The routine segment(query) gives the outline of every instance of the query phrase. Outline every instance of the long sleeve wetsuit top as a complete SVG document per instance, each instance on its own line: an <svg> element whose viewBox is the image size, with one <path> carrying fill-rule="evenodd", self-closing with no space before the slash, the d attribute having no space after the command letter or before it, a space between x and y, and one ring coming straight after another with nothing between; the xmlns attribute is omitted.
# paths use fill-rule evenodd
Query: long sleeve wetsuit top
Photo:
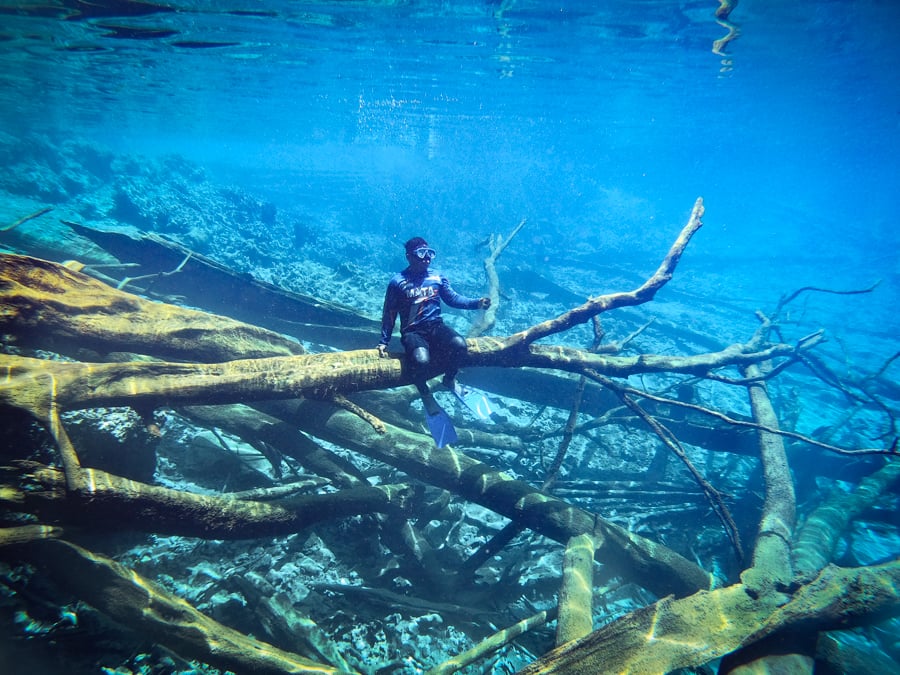
<svg viewBox="0 0 900 675"><path fill-rule="evenodd" d="M430 323L441 319L441 301L452 307L460 309L478 309L480 298L473 299L462 295L453 290L448 279L442 274L429 268L426 272L417 274L406 268L391 279L386 290L382 319L381 343L387 345L390 341L397 316L400 315L400 331L401 335Z"/></svg>

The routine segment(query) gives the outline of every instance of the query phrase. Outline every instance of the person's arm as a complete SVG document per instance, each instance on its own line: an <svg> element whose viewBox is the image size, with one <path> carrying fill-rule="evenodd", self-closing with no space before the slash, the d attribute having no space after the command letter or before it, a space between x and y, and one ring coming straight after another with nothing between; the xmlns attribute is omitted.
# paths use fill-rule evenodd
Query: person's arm
<svg viewBox="0 0 900 675"><path fill-rule="evenodd" d="M391 339L398 311L393 290L394 284L390 283L386 291L383 307L381 329L381 339L377 346L379 353L383 356L387 354L387 347Z"/></svg>
<svg viewBox="0 0 900 675"><path fill-rule="evenodd" d="M490 306L491 302L489 297L473 298L469 298L458 293L452 288L448 279L443 275L441 276L440 295L441 299L449 306L459 309L484 309Z"/></svg>

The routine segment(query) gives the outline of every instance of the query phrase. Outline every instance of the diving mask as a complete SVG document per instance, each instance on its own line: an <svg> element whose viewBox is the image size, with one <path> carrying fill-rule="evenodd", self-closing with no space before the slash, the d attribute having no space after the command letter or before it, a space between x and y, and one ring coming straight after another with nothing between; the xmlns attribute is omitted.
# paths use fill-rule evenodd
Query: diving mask
<svg viewBox="0 0 900 675"><path fill-rule="evenodd" d="M414 249L413 253L418 259L423 260L427 259L432 260L436 255L435 250L429 247L422 246L418 248Z"/></svg>

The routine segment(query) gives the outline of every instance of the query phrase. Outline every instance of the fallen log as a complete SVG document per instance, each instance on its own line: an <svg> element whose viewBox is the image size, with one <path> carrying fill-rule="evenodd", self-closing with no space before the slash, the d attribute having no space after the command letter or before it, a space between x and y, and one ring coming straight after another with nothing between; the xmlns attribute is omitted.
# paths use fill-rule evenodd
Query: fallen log
<svg viewBox="0 0 900 675"><path fill-rule="evenodd" d="M772 593L757 595L742 584L701 592L683 599L667 598L631 613L585 637L560 646L519 671L520 675L579 675L585 673L666 673L679 669L699 666L780 631L791 630L810 632L870 624L900 613L900 561L883 565L857 568L827 567L813 580L788 596Z"/></svg>
<svg viewBox="0 0 900 675"><path fill-rule="evenodd" d="M81 469L82 475L75 490L68 486L62 470L30 462L14 462L10 466L0 467L0 502L13 509L33 514L45 523L80 526L89 529L107 531L111 528L213 539L241 539L280 536L295 533L320 522L360 515L407 510L415 500L416 491L407 485L391 485L356 487L325 494L292 496L275 502L259 502L235 499L227 496L200 495L129 480L95 469Z"/></svg>
<svg viewBox="0 0 900 675"><path fill-rule="evenodd" d="M564 545L573 535L590 534L595 540L597 561L608 566L611 574L620 574L659 595L671 593L681 596L714 585L714 578L698 566L667 547L630 532L594 514L575 507L449 447L439 449L420 435L389 427L387 433L378 433L356 416L319 401L296 401L272 402L262 405L265 411L285 421L297 424L312 435L361 453L400 469L416 479L447 490L496 512Z"/></svg>
<svg viewBox="0 0 900 675"><path fill-rule="evenodd" d="M282 675L289 673L308 675L337 675L346 672L296 655L250 637L217 622L159 586L109 558L93 553L67 541L46 539L9 549L16 559L32 563L66 591L70 592L112 619L138 632L144 639L162 644L188 659L196 659L223 670L260 675Z"/></svg>
<svg viewBox="0 0 900 675"><path fill-rule="evenodd" d="M300 293L287 290L236 271L175 241L153 233L129 234L92 228L69 221L63 222L77 233L92 241L124 262L137 263L139 267L131 274L143 277L142 286L156 297L179 296L187 304L301 339L327 344L344 349L357 349L372 344L380 329L380 322L348 307ZM174 275L165 274L176 267L180 270Z"/></svg>
<svg viewBox="0 0 900 675"><path fill-rule="evenodd" d="M304 350L300 344L274 332L224 317L147 300L135 295L114 289L97 280L59 264L25 256L0 254L0 329L14 342L30 348L42 348L62 354L78 354L87 349L103 354L120 351L140 353L168 359L199 361L215 361L262 356L301 354Z"/></svg>

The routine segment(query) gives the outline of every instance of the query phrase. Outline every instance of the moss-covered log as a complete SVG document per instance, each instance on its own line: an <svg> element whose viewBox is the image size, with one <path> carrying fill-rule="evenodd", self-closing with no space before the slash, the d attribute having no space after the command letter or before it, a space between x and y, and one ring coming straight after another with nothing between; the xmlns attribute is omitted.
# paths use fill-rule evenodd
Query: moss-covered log
<svg viewBox="0 0 900 675"><path fill-rule="evenodd" d="M791 576L790 542L793 526L793 487L778 436L763 431L761 444L768 492L753 561L739 584L710 591L713 577L675 552L551 496L450 448L436 449L427 437L388 425L378 431L358 417L326 401L348 393L394 387L410 383L400 358L381 359L375 350L303 355L297 344L278 335L228 319L145 301L55 264L18 256L4 256L0 263L0 329L22 348L47 348L80 359L85 347L97 353L135 352L167 362L94 363L47 361L12 355L0 356L0 404L28 411L44 422L59 445L66 473L41 467L41 480L19 466L1 487L5 499L24 511L61 522L85 522L113 515L132 523L149 513L154 532L187 519L196 534L226 538L223 533L274 534L302 519L289 504L228 503L223 513L212 512L223 504L133 483L81 468L60 421L60 411L123 404L139 408L251 402L271 412L280 434L293 424L315 436L388 463L418 479L453 492L558 541L589 534L596 546L595 556L607 569L658 593L690 597L668 598L558 648L527 669L525 673L660 672L699 665L786 630L809 631L878 618L897 609L898 563L850 571L827 566L816 579L800 587ZM711 353L686 356L595 354L578 349L535 344L536 340L567 330L613 308L646 303L668 282L690 239L700 226L703 204L698 199L690 219L656 272L635 290L596 297L577 308L508 337L470 339L466 365L549 369L581 373L587 370L614 377L663 372L703 376L732 365L752 372L756 364L778 357L790 357L814 344L772 344L758 339ZM47 540L18 546L49 572L89 594L125 583L126 575L69 544ZM192 615L183 620L194 627L186 648L205 661L245 672L333 672L297 670L289 655L256 665L252 647L236 638L224 650L210 642L209 625ZM129 588L114 591L151 615L157 601L167 608L156 623L143 624L113 600L99 610L171 641L169 618L183 611L157 600L156 590L135 599ZM778 425L761 384L750 384L756 418L772 430ZM367 491L359 504L392 507L391 495L405 503L407 492L380 496ZM263 442L269 420L253 422L234 421ZM56 530L9 533L9 541L59 535ZM73 582L51 557L67 560L85 578ZM339 467L335 474L347 485L358 484L358 476ZM21 482L29 479L42 486L29 495ZM228 653L223 662L207 659L210 651ZM66 504L73 513L59 513Z"/></svg>
<svg viewBox="0 0 900 675"><path fill-rule="evenodd" d="M594 543L589 534L571 538L566 546L563 561L563 576L559 594L556 644L560 645L589 634L593 628L592 608Z"/></svg>
<svg viewBox="0 0 900 675"><path fill-rule="evenodd" d="M808 516L795 536L792 553L796 574L803 578L810 578L830 562L840 538L852 520L867 508L873 505L883 494L900 480L900 460L890 459L882 468L863 480L849 493L836 488L830 496Z"/></svg>
<svg viewBox="0 0 900 675"><path fill-rule="evenodd" d="M201 495L137 482L95 469L81 469L82 476L76 490L68 489L62 470L30 462L15 462L10 466L0 467L0 501L8 507L36 515L42 522L77 525L90 529L126 529L163 534L219 539L237 539L279 536L295 533L320 522L364 514L404 510L414 502L415 491L407 485L394 485L355 487L333 493L291 496L276 503L247 501L224 496Z"/></svg>
<svg viewBox="0 0 900 675"><path fill-rule="evenodd" d="M301 397L328 398L336 394L408 384L400 358L379 358L376 349L345 352L238 360L221 363L181 363L159 362L94 363L48 361L12 355L0 355L0 372L5 378L0 389L0 402L26 409L45 408L51 402L61 410L118 405L171 406L241 402ZM485 339L473 347L472 363L512 367L540 365L544 367L576 371L588 367L601 373L622 376L653 372L697 373L793 353L794 347L779 344L750 355L739 346L720 353L694 357L620 358L606 357L600 363L590 354L576 361L562 350L535 348L525 351L495 352L490 359L481 348Z"/></svg>
<svg viewBox="0 0 900 675"><path fill-rule="evenodd" d="M287 290L237 271L165 237L152 233L127 234L120 232L100 230L65 220L66 225L79 234L93 241L121 260L138 266L129 270L133 278L126 288L163 300L173 296L181 298L183 303L301 339L345 349L357 349L372 344L371 335L379 330L379 321L362 315L359 311L330 301Z"/></svg>
<svg viewBox="0 0 900 675"><path fill-rule="evenodd" d="M776 434L759 430L760 454L763 470L766 493L757 534L751 567L742 574L742 580L757 593L768 592L775 587L788 585L793 577L790 544L795 524L795 512L796 508L792 474L789 467L782 438ZM778 420L768 395L765 383L757 382L748 387L755 422L773 429L778 429ZM760 371L755 365L745 369L745 375L751 378L759 376Z"/></svg>
<svg viewBox="0 0 900 675"><path fill-rule="evenodd" d="M581 675L585 673L662 673L701 665L782 630L810 632L868 624L900 613L900 561L879 566L854 568L827 567L813 580L786 598L770 593L759 596L742 584L700 593L681 599L668 598L631 613L583 638L557 648L520 671L520 675Z"/></svg>
<svg viewBox="0 0 900 675"><path fill-rule="evenodd" d="M267 404L264 409L281 419L299 424L312 435L343 446L397 467L415 478L450 491L507 517L541 534L564 544L575 535L592 534L596 547L596 559L609 567L610 573L619 574L661 595L669 593L685 595L714 584L712 576L693 563L669 548L633 533L594 514L575 507L449 447L438 449L427 437L390 427L386 433L379 433L355 415L318 401L289 401Z"/></svg>
<svg viewBox="0 0 900 675"><path fill-rule="evenodd" d="M308 675L338 674L344 672L285 651L240 633L215 621L161 587L114 561L63 540L46 539L8 549L17 559L29 562L49 576L65 591L74 595L114 620L140 633L144 639L160 643L186 658L200 660L223 670L258 675L282 675L289 673Z"/></svg>
<svg viewBox="0 0 900 675"><path fill-rule="evenodd" d="M102 354L120 351L149 354L159 358L198 361L213 361L303 353L302 345L276 333L224 317L163 303L152 302L135 295L115 289L91 277L60 264L25 256L0 253L0 327L7 339L30 348L42 348L65 354L77 354L88 348Z"/></svg>

